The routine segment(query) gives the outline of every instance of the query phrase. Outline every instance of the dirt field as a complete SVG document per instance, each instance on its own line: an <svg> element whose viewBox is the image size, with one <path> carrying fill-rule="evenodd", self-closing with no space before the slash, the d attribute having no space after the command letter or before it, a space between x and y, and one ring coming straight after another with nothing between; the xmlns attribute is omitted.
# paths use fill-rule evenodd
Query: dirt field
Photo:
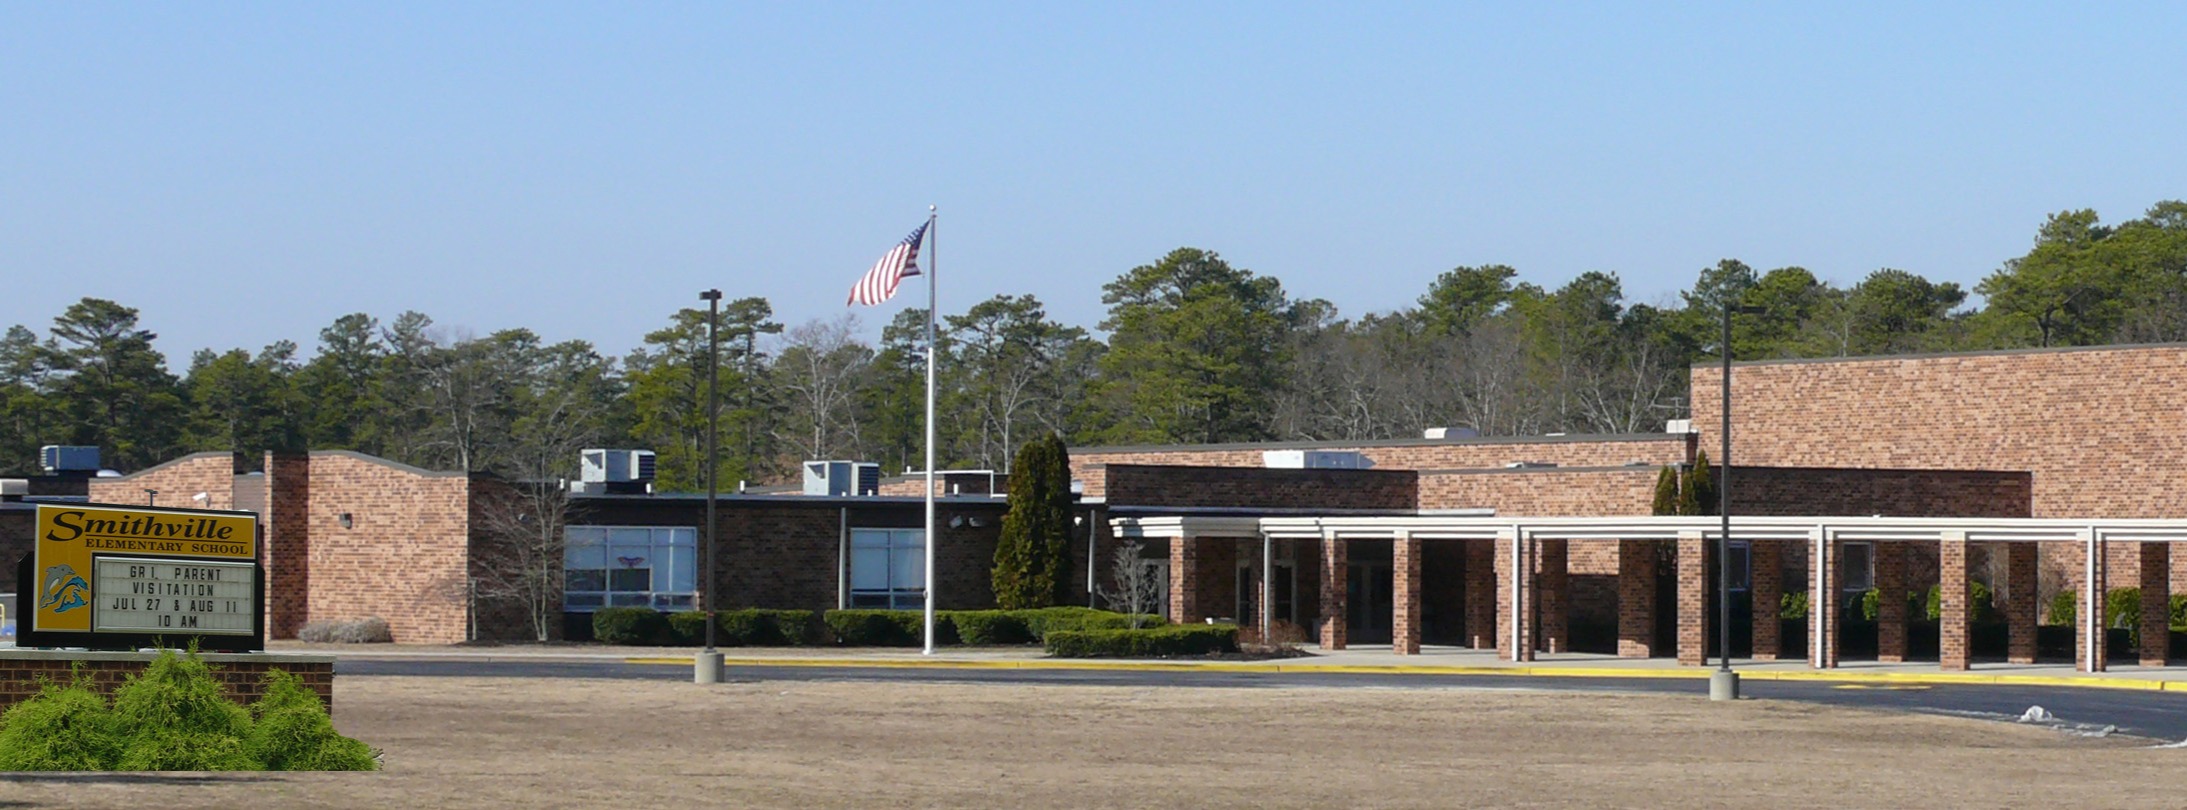
<svg viewBox="0 0 2187 810"><path fill-rule="evenodd" d="M1856 711L1760 701L1723 705L1690 698L1437 690L1239 690L823 683L730 684L712 688L669 682L349 677L339 681L337 726L385 751L386 771L373 774L0 776L0 807L264 808L273 807L1248 807L1689 807L1999 806L2170 807L2187 801L2187 750L2150 750L2139 740L2074 738L2052 731L1973 720Z"/></svg>

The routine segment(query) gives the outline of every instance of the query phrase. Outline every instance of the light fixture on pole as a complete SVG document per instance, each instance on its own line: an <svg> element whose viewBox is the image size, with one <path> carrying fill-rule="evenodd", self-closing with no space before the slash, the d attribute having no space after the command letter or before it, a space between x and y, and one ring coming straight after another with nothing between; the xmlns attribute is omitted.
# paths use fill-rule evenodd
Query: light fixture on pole
<svg viewBox="0 0 2187 810"><path fill-rule="evenodd" d="M707 493L705 516L703 571L700 581L700 607L705 613L705 649L694 657L694 682L702 684L717 683L721 680L723 657L716 647L716 610L715 554L717 527L716 512L718 469L717 449L718 435L718 339L719 308L722 294L718 289L709 289L700 294L701 299L709 302L707 369L707 421L706 466Z"/></svg>
<svg viewBox="0 0 2187 810"><path fill-rule="evenodd" d="M1720 525L1717 560L1718 571L1719 643L1720 669L1710 675L1710 700L1737 700L1739 692L1738 674L1730 668L1730 563L1731 417L1732 320L1733 314L1759 314L1765 311L1763 307L1735 305L1726 300L1722 317L1722 336L1719 351L1722 359L1720 472L1718 476Z"/></svg>

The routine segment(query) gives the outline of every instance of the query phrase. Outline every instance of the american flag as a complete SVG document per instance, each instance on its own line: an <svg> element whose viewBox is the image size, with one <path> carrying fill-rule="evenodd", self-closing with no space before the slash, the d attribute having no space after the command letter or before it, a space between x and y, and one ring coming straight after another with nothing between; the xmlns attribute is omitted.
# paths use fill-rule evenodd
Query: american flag
<svg viewBox="0 0 2187 810"><path fill-rule="evenodd" d="M882 257L854 286L846 304L877 305L892 298L903 278L920 274L917 264L918 254L929 223L922 223L919 227Z"/></svg>

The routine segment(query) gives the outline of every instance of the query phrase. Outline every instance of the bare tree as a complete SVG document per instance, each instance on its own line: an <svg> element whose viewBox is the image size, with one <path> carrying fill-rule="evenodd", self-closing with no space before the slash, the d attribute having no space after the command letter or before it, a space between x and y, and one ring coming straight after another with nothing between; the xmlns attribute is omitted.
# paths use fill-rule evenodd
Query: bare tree
<svg viewBox="0 0 2187 810"><path fill-rule="evenodd" d="M474 496L478 504L474 512L474 541L470 566L474 640L479 636L479 627L515 613L536 642L552 639L563 608L563 571L566 547L565 534L573 505L567 488L561 481L532 481L476 488Z"/></svg>
<svg viewBox="0 0 2187 810"><path fill-rule="evenodd" d="M1165 589L1163 579L1157 568L1142 558L1143 542L1130 539L1118 547L1112 561L1112 586L1102 589L1102 597L1111 609L1127 614L1134 629L1141 627L1144 616L1157 610Z"/></svg>
<svg viewBox="0 0 2187 810"><path fill-rule="evenodd" d="M789 330L775 366L781 389L796 402L797 413L786 426L797 433L783 436L809 459L830 458L835 451L857 446L858 424L854 406L859 380L872 359L874 350L854 337L859 324L854 316L847 314L835 320L814 320Z"/></svg>

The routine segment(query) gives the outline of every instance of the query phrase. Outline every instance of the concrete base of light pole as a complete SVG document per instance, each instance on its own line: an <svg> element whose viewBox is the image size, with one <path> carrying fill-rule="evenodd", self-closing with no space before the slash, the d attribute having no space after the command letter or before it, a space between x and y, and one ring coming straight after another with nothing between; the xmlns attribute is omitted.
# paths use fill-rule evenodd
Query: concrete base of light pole
<svg viewBox="0 0 2187 810"><path fill-rule="evenodd" d="M1712 672L1709 681L1709 692L1711 701L1736 701L1739 697L1739 675L1734 671L1721 669Z"/></svg>
<svg viewBox="0 0 2187 810"><path fill-rule="evenodd" d="M694 656L694 684L714 684L722 681L723 667L723 654L718 651L701 651Z"/></svg>

